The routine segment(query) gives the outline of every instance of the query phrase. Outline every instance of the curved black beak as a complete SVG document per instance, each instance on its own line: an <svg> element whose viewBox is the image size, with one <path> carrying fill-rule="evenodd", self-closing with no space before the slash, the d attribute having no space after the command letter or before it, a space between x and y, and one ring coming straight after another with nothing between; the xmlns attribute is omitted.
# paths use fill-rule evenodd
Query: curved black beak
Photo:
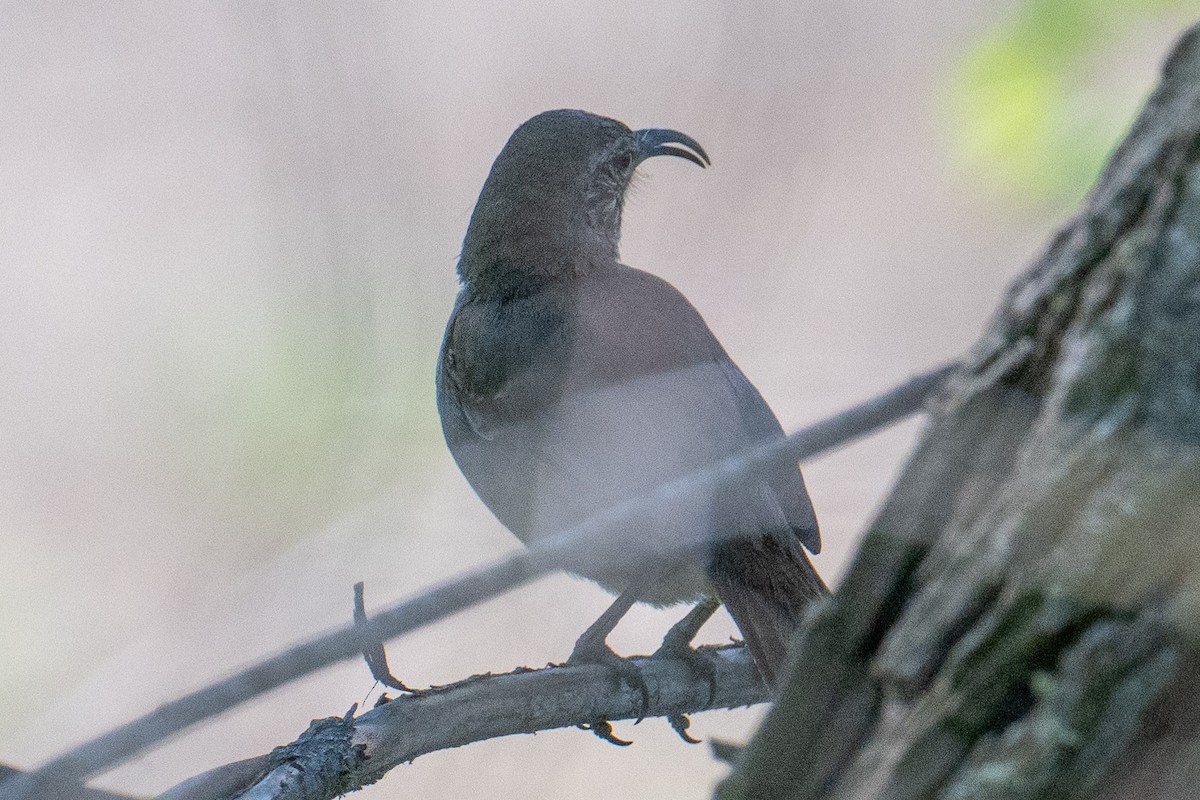
<svg viewBox="0 0 1200 800"><path fill-rule="evenodd" d="M633 131L633 135L639 147L641 160L660 155L670 155L684 158L704 168L712 163L701 145L691 137L678 131L667 129L650 128ZM683 145L689 149L673 146L675 144Z"/></svg>

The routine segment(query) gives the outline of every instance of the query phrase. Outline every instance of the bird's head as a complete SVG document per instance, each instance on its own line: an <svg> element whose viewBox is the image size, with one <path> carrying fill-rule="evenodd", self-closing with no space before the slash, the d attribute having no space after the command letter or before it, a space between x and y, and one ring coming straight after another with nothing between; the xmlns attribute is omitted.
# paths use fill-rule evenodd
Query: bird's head
<svg viewBox="0 0 1200 800"><path fill-rule="evenodd" d="M557 110L540 113L517 128L497 157L479 197L465 238L459 270L464 281L499 279L505 281L544 277L587 268L589 261L616 259L626 190L637 167L648 158L663 155L679 156L705 168L710 162L703 148L691 137L674 130L653 128L633 130L620 121L577 110Z"/></svg>

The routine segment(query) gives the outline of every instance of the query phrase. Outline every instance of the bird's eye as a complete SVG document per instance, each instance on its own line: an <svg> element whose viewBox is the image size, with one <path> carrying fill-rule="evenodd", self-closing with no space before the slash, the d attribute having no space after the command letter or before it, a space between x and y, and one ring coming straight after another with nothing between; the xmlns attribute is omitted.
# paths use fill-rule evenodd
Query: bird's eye
<svg viewBox="0 0 1200 800"><path fill-rule="evenodd" d="M632 163L633 159L632 155L628 153L623 153L616 156L611 162L612 166L616 172L621 173L629 169Z"/></svg>

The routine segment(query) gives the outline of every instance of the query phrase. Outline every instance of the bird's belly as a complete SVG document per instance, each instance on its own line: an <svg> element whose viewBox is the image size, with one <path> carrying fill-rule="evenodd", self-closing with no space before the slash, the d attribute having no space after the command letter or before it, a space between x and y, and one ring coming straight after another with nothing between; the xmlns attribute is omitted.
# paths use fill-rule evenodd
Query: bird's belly
<svg viewBox="0 0 1200 800"><path fill-rule="evenodd" d="M638 583L643 587L638 594L641 601L657 607L665 607L682 603L693 603L714 593L702 563L694 559L686 562L679 562L664 567L662 571L652 571L653 578L645 570L616 568L609 566L601 570L571 570L575 574L594 581L613 594L617 594Z"/></svg>
<svg viewBox="0 0 1200 800"><path fill-rule="evenodd" d="M539 415L497 427L489 440L467 435L451 442L458 463L484 502L514 534L529 546L578 525L596 515L653 490L658 486L708 466L735 451L738 441L726 425L697 426L702 409L689 408L697 395L686 382L687 371L649 376L596 390L566 393ZM711 592L705 575L707 543L744 527L759 528L761 515L743 498L698 489L694 495L611 537L595 537L593 550L584 552L570 570L618 594L636 584L645 587L643 600L658 606L693 601Z"/></svg>

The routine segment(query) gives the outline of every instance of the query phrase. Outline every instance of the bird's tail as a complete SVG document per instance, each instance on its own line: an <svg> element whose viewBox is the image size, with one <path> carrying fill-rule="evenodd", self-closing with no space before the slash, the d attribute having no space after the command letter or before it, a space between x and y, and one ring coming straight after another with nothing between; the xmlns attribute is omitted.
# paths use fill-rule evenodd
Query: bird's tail
<svg viewBox="0 0 1200 800"><path fill-rule="evenodd" d="M771 535L753 540L736 540L719 546L710 563L710 576L719 596L740 630L766 684L774 689L786 663L790 642L809 602L828 593L827 588L798 542L783 542Z"/></svg>

